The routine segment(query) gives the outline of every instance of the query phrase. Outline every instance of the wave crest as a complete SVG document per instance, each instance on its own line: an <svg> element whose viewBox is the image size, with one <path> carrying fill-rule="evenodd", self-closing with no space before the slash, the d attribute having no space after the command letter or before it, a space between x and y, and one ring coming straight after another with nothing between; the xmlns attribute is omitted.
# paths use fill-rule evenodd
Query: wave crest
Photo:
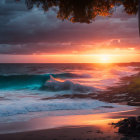
<svg viewBox="0 0 140 140"><path fill-rule="evenodd" d="M50 80L45 83L40 89L42 90L55 91L69 90L77 92L86 92L86 93L95 91L95 88L82 85L75 83L72 82L68 80L64 81L56 79L52 76L50 76Z"/></svg>
<svg viewBox="0 0 140 140"><path fill-rule="evenodd" d="M60 73L58 74L52 74L34 75L0 75L0 89L17 89L15 90L24 89L43 89L47 88L54 91L57 90L75 89L76 90L85 90L81 87L83 86L77 85L79 84L76 85L68 80L62 83L58 82L59 81L48 82L50 80L52 81L53 78L51 77L63 79L78 78L86 78L90 76L85 74L82 75L70 73ZM47 82L47 86L46 84ZM57 85L54 85L55 84Z"/></svg>

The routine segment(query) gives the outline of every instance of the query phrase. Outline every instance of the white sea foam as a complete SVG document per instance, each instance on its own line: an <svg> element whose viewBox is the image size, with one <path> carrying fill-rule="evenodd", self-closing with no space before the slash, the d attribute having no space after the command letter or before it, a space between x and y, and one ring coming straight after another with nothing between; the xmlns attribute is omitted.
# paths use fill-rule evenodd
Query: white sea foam
<svg viewBox="0 0 140 140"><path fill-rule="evenodd" d="M102 102L97 100L83 99L64 99L44 100L34 99L34 100L31 98L23 98L25 99L17 100L11 100L1 101L0 104L0 117L11 116L21 114L26 114L30 112L37 112L48 111L65 110L82 110L95 109L101 107L111 107L118 108L122 107L119 105L108 103Z"/></svg>

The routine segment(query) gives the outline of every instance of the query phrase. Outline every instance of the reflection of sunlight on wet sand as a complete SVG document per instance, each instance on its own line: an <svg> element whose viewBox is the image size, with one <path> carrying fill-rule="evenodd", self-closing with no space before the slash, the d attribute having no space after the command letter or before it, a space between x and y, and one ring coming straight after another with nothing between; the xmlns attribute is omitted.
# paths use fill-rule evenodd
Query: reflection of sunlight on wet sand
<svg viewBox="0 0 140 140"><path fill-rule="evenodd" d="M119 120L129 116L135 113L137 114L138 112L137 110L133 108L134 109L124 111L108 113L103 113L83 115L67 115L68 113L68 111L59 111L49 112L48 113L49 116L40 118L32 119L28 121L22 122L4 123L0 125L0 132L1 134L4 133L19 132L33 130L39 130L55 128L68 127L76 127L80 128L81 127L85 127L89 126L93 128L98 128L96 129L109 133L111 133L112 136L116 130L112 125L110 125L111 123L118 122ZM58 116L55 116L52 114L57 114L57 112L58 112ZM63 116L59 116L62 112L63 112ZM78 111L77 109L76 113ZM69 111L69 112L73 112L71 111Z"/></svg>
<svg viewBox="0 0 140 140"><path fill-rule="evenodd" d="M48 117L40 119L39 119L31 124L35 127L32 128L37 128L41 127L40 129L44 126L46 128L54 128L68 126L80 126L78 127L83 126L92 126L97 127L104 131L108 131L112 129L112 125L109 125L113 122L116 122L120 120L121 119L116 118L114 119L110 117L108 113L102 113L104 114L81 115L64 116L56 116ZM114 130L115 132L115 129Z"/></svg>

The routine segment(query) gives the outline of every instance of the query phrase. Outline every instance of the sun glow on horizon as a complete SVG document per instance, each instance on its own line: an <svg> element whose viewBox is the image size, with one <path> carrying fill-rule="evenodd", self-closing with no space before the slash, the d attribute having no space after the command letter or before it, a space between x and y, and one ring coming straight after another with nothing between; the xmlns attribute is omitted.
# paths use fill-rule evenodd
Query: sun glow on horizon
<svg viewBox="0 0 140 140"><path fill-rule="evenodd" d="M104 53L101 53L97 54L90 54L86 55L82 54L72 55L69 54L65 55L60 54L54 55L20 55L0 55L0 62L3 63L104 63L119 63L136 62L140 62L140 54L135 53L129 54L120 54Z"/></svg>
<svg viewBox="0 0 140 140"><path fill-rule="evenodd" d="M102 63L111 63L111 58L112 60L111 55L105 54L101 54L99 55L98 56L101 64Z"/></svg>

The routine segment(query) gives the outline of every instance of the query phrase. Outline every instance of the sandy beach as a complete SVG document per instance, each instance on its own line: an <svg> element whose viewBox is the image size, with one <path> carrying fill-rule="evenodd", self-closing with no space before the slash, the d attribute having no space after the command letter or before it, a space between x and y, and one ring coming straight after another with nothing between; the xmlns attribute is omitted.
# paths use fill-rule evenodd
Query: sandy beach
<svg viewBox="0 0 140 140"><path fill-rule="evenodd" d="M48 117L35 119L25 122L10 123L1 125L0 130L2 133L2 129L4 134L0 134L0 139L3 140L32 140L30 139L37 140L120 140L129 139L138 140L140 137L126 136L123 135L118 133L118 128L114 128L114 126L110 124L113 123L117 122L122 119L134 116L138 116L140 113L140 108L135 108L134 110L118 112L108 113L104 113L85 115L80 115L64 116ZM4 129L9 129L9 133L8 131L4 133ZM10 129L16 131L16 133L14 132L10 132ZM18 128L20 132L18 132Z"/></svg>

